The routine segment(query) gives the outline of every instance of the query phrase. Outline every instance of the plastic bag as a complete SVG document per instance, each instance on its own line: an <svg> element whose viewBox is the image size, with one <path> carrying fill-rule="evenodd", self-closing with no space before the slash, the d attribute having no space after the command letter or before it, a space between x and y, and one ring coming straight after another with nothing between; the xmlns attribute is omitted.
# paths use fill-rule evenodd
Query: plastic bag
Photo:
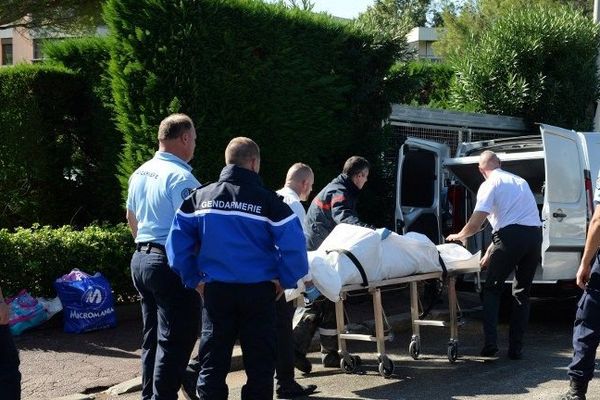
<svg viewBox="0 0 600 400"><path fill-rule="evenodd" d="M7 303L9 306L9 326L12 335L19 335L25 330L39 325L48 319L48 315L42 304L41 304L25 290L23 290L16 296L11 298L7 298Z"/></svg>
<svg viewBox="0 0 600 400"><path fill-rule="evenodd" d="M56 280L54 284L56 290L64 308L64 331L68 333L79 333L112 327L116 327L116 318L111 287L108 281L99 273L91 276L75 268L69 273Z"/></svg>

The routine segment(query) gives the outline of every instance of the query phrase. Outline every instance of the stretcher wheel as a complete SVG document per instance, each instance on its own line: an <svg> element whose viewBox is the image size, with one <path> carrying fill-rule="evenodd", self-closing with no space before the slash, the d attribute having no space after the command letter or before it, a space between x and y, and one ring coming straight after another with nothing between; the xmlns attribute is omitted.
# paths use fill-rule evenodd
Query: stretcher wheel
<svg viewBox="0 0 600 400"><path fill-rule="evenodd" d="M450 362L451 363L453 363L457 360L458 356L458 344L456 343L450 343L448 346L447 355Z"/></svg>
<svg viewBox="0 0 600 400"><path fill-rule="evenodd" d="M385 378L387 378L391 377L394 371L394 366L393 361L383 354L380 358L380 362L378 366L379 374Z"/></svg>
<svg viewBox="0 0 600 400"><path fill-rule="evenodd" d="M350 374L355 373L358 367L357 360L361 362L360 358L357 356L346 355L341 358L340 363L340 367L345 373Z"/></svg>
<svg viewBox="0 0 600 400"><path fill-rule="evenodd" d="M362 365L362 361L360 357L358 356L351 356L352 360L353 358L354 364L357 368L358 367L361 365Z"/></svg>
<svg viewBox="0 0 600 400"><path fill-rule="evenodd" d="M410 342L409 347L409 353L413 359L417 360L420 354L420 348L419 343L415 340L414 340Z"/></svg>

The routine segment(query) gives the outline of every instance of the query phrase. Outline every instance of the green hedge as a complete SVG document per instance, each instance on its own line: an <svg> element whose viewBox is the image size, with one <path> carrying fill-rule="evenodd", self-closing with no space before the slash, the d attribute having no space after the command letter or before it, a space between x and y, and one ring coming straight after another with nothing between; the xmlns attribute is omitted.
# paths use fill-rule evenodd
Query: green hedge
<svg viewBox="0 0 600 400"><path fill-rule="evenodd" d="M387 84L390 98L393 103L416 105L424 105L435 108L448 108L448 104L450 97L450 89L452 81L454 77L454 70L449 64L436 62L417 60L419 61L400 62L393 65L390 70Z"/></svg>
<svg viewBox="0 0 600 400"><path fill-rule="evenodd" d="M3 129L0 150L0 228L10 228L21 226L30 226L35 223L59 226L67 224L81 227L93 221L122 221L123 215L115 166L121 145L108 112L101 103L99 94L95 93L85 74L56 65L37 64L33 65L20 65L0 69L0 125Z"/></svg>
<svg viewBox="0 0 600 400"><path fill-rule="evenodd" d="M89 226L79 232L67 226L55 229L47 226L36 225L30 229L21 228L11 231L4 229L0 230L0 270L0 285L5 295L12 295L25 288L35 296L57 296L53 286L54 280L76 268L91 274L99 271L110 281L116 300L131 300L137 293L131 281L129 267L133 246L133 240L129 231L125 224L114 226Z"/></svg>
<svg viewBox="0 0 600 400"><path fill-rule="evenodd" d="M390 107L384 92L384 78L398 49L392 44L373 45L372 37L330 17L252 0L183 0L175 2L168 0L108 0L104 14L114 39L110 69L119 129L124 135L125 143L120 168L120 177L123 190L131 171L152 156L156 148L156 130L161 119L171 112L177 111L189 114L195 122L199 138L193 166L200 182L215 181L224 163L223 154L227 142L234 136L250 136L262 147L261 174L267 186L274 188L282 186L288 166L297 161L307 162L315 169L317 190L339 173L346 158L354 154L364 155L377 165L382 146L381 121L389 115ZM372 194L368 211L373 215L381 215L383 209L376 195L377 167L372 181L367 187Z"/></svg>

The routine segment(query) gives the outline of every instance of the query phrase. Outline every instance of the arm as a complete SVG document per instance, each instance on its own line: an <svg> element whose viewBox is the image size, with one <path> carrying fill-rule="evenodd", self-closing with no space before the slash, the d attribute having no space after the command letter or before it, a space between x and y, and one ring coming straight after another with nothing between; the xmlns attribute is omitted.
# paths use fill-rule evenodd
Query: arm
<svg viewBox="0 0 600 400"><path fill-rule="evenodd" d="M278 221L270 225L271 233L274 240L274 245L278 248L281 255L279 262L279 279L280 283L283 288L295 288L298 280L307 275L308 271L308 264L306 247L304 235L299 219L295 215L291 213L289 207L282 208L285 204L281 203L281 209L275 212L282 217Z"/></svg>
<svg viewBox="0 0 600 400"><path fill-rule="evenodd" d="M0 325L7 325L9 322L9 308L7 304L5 303L3 295L1 289L0 290Z"/></svg>
<svg viewBox="0 0 600 400"><path fill-rule="evenodd" d="M199 235L198 222L197 218L193 213L194 208L191 200L187 200L182 205L181 209L175 214L165 246L170 266L181 278L186 287L198 289L203 277L202 273L198 270L196 261L198 252L201 242Z"/></svg>
<svg viewBox="0 0 600 400"><path fill-rule="evenodd" d="M350 204L348 200L344 194L338 192L333 195L331 202L331 211L332 217L336 224L344 223L348 224L373 228L372 226L368 224L361 221L358 217L354 208Z"/></svg>
<svg viewBox="0 0 600 400"><path fill-rule="evenodd" d="M131 232L134 239L137 237L138 226L138 222L133 211L132 211L128 208L126 211L126 219Z"/></svg>
<svg viewBox="0 0 600 400"><path fill-rule="evenodd" d="M590 278L592 260L600 245L600 205L597 205L589 225L585 246L579 268L576 276L577 284L580 288L585 289L585 286Z"/></svg>
<svg viewBox="0 0 600 400"><path fill-rule="evenodd" d="M478 232L485 221L486 217L489 215L487 212L479 211L475 211L471 216L466 224L461 231L455 234L449 235L446 239L446 241L460 241L464 243L467 238Z"/></svg>

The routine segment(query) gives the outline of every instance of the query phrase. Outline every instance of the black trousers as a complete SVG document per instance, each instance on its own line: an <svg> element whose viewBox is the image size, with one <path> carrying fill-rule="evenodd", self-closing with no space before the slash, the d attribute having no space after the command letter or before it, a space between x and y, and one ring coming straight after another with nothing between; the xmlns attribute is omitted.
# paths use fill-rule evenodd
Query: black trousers
<svg viewBox="0 0 600 400"><path fill-rule="evenodd" d="M19 400L21 391L21 375L19 371L19 361L18 352L16 348L8 325L0 325L0 399L7 400Z"/></svg>
<svg viewBox="0 0 600 400"><path fill-rule="evenodd" d="M569 367L568 375L574 380L581 382L587 382L591 380L594 373L595 365L596 351L600 341L600 261L597 255L592 268L590 280L578 304L573 332L573 346L574 352L573 359Z"/></svg>
<svg viewBox="0 0 600 400"><path fill-rule="evenodd" d="M293 302L287 302L284 295L276 302L277 320L277 350L276 371L277 389L286 389L291 387L294 383L294 347L292 326L295 309Z"/></svg>
<svg viewBox="0 0 600 400"><path fill-rule="evenodd" d="M485 345L497 345L497 328L500 299L505 281L514 270L515 275L512 286L512 310L509 334L509 349L517 352L521 351L523 338L529 319L529 293L536 269L541 259L541 249L542 235L540 227L534 227L518 225L509 225L493 234L493 251L491 255L483 295L483 303L484 319L483 323L485 340Z"/></svg>
<svg viewBox="0 0 600 400"><path fill-rule="evenodd" d="M228 388L226 384L226 376L230 370L232 353L235 342L239 337L248 382L242 387L242 400L271 400L273 396L273 379L275 367L277 342L276 333L275 285L271 282L264 282L253 284L240 284L212 282L207 284L204 291L203 328L200 349L201 370L199 375L197 388L200 399L209 400L225 400L228 396Z"/></svg>
<svg viewBox="0 0 600 400"><path fill-rule="evenodd" d="M319 330L320 336L322 359L329 354L337 354L338 350L337 329L335 310L335 303L322 296L317 300L307 306L298 324L293 331L295 351L305 355L309 350L312 338L317 330Z"/></svg>
<svg viewBox="0 0 600 400"><path fill-rule="evenodd" d="M131 270L133 282L141 297L143 322L142 365L142 400L177 399L177 394L182 382L182 378L197 336L199 296L195 290L185 288L179 276L170 269L165 255L151 252L137 251L132 255Z"/></svg>

